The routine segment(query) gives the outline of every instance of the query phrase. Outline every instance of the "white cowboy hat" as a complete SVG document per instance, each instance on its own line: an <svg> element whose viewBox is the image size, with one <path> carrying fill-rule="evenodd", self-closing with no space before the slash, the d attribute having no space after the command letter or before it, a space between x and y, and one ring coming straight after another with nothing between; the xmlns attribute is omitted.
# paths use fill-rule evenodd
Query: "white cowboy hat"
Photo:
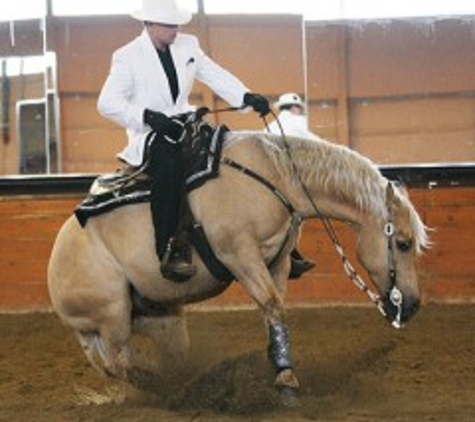
<svg viewBox="0 0 475 422"><path fill-rule="evenodd" d="M274 103L273 106L278 109L280 109L285 106L291 106L293 105L298 106L304 108L304 104L301 98L298 94L294 93L285 93L280 96L277 102Z"/></svg>
<svg viewBox="0 0 475 422"><path fill-rule="evenodd" d="M192 18L192 13L184 9L180 8L176 0L142 0L142 9L135 11L130 15L137 20L170 25L183 25L189 22Z"/></svg>

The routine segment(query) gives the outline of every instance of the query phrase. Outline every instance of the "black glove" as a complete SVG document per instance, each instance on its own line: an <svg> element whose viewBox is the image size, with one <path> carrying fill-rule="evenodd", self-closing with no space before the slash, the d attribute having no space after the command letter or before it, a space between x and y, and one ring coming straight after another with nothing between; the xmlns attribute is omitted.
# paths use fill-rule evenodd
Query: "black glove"
<svg viewBox="0 0 475 422"><path fill-rule="evenodd" d="M174 120L166 116L165 114L147 109L146 108L144 112L143 119L144 123L150 126L154 132L156 132L162 135L167 136L174 140L178 140L180 138L182 131L182 126Z"/></svg>
<svg viewBox="0 0 475 422"><path fill-rule="evenodd" d="M258 112L260 117L264 117L270 113L270 106L268 101L263 95L248 92L244 95L243 102L244 105L252 107L254 111Z"/></svg>

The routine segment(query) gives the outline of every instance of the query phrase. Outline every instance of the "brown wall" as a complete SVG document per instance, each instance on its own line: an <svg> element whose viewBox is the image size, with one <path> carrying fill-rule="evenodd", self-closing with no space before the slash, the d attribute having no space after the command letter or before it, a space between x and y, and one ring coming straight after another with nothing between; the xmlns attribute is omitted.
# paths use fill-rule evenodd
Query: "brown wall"
<svg viewBox="0 0 475 422"><path fill-rule="evenodd" d="M262 93L274 101L281 92L295 91L303 95L307 84L311 129L324 138L352 147L380 164L394 164L475 161L475 39L471 22L453 19L435 21L403 20L367 22L363 25L307 22L303 32L301 19L296 15L264 16L241 15L196 17L184 30L199 35L202 46L212 58L237 75L253 90ZM114 155L125 145L125 131L100 117L96 110L97 97L108 72L112 51L134 38L141 30L141 24L125 16L101 17L47 17L47 49L57 53L61 112L61 130L64 173L95 173L113 170L118 166ZM42 44L38 21L16 25L16 46L11 48L8 25L0 23L0 55L22 55L41 51ZM217 116L216 121L225 123L233 129L261 129L264 123L253 114L228 113ZM3 174L14 174L18 161L17 142L11 142L0 146L0 160ZM198 105L204 104L212 108L224 105L205 86L196 84L192 101Z"/></svg>
<svg viewBox="0 0 475 422"><path fill-rule="evenodd" d="M311 112L311 125L325 137L350 146L380 163L391 164L399 163L475 161L475 64L473 27L459 20L448 19L435 22L404 20L355 26L331 25L309 25L307 29L307 42L309 78L309 92L312 103Z"/></svg>
<svg viewBox="0 0 475 422"><path fill-rule="evenodd" d="M46 285L46 271L48 259L56 233L79 201L79 197L56 196L52 197L5 197L0 199L0 311L20 311L44 309L50 307ZM475 188L465 188L413 189L410 194L425 223L435 230L432 235L433 247L421 260L421 279L424 301L439 301L475 302L475 261L472 254L475 249ZM316 271L297 282L289 282L288 304L368 303L366 297L359 292L345 276L338 257L319 222L306 222L301 245L302 252L318 261ZM204 302L205 306L240 305L251 303L242 291L239 285L235 284L223 296ZM354 237L344 225L336 224L337 232L347 252L354 264Z"/></svg>
<svg viewBox="0 0 475 422"><path fill-rule="evenodd" d="M44 94L44 85L42 75L37 74L29 75L17 76L10 78L10 87L9 116L15 116L18 103L22 101L41 100ZM16 124L14 120L10 120L9 126L6 135L2 133L0 144L0 175L18 174L20 165L20 143L18 134L16 128Z"/></svg>
<svg viewBox="0 0 475 422"><path fill-rule="evenodd" d="M2 132L0 136L0 175L18 174L20 162L19 142L16 130L14 117L16 113L16 107L17 101L22 100L41 99L44 95L44 88L43 77L40 73L35 75L28 75L18 76L10 78L10 93L8 102L6 102L10 119L8 123L4 126L3 118L0 125ZM41 30L41 20L37 19L15 22L13 32L9 22L0 22L0 58L12 56L18 57L27 56L41 56L44 50L43 33ZM2 99L2 103L0 107L0 119L4 111L3 95L4 89L2 75L0 75L0 94Z"/></svg>

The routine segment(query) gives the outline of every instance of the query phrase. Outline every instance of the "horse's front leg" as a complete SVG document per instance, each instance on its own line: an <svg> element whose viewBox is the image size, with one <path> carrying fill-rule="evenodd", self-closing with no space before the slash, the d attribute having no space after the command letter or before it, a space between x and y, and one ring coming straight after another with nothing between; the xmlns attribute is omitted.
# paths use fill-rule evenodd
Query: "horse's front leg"
<svg viewBox="0 0 475 422"><path fill-rule="evenodd" d="M268 356L276 372L275 386L281 393L284 404L293 405L297 403L296 394L299 387L298 381L294 373L289 331L285 319L285 312L283 299L285 292L285 281L289 268L288 263L284 263L273 272L274 279L269 272L257 248L246 247L242 249L238 255L241 265L235 262L232 269L245 290L259 306L263 313L268 330Z"/></svg>
<svg viewBox="0 0 475 422"><path fill-rule="evenodd" d="M299 384L293 370L293 363L291 355L290 334L284 319L283 321L268 325L269 337L268 353L269 358L277 372L277 376L275 382L276 387L281 390L282 398L285 405L293 405L298 404L296 396ZM271 274L278 292L283 308L283 302L285 297L287 284L288 275L290 270L290 260L287 259L274 269Z"/></svg>

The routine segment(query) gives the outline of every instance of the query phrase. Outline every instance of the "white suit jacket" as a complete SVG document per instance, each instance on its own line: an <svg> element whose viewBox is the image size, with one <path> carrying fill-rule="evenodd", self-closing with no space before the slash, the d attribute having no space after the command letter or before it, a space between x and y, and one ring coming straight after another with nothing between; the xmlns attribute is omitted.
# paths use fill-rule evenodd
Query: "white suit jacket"
<svg viewBox="0 0 475 422"><path fill-rule="evenodd" d="M292 136L299 137L307 139L318 139L318 137L308 129L308 124L306 116L294 114L288 110L284 110L279 113L278 118L281 125L286 136ZM274 121L268 125L268 132L278 135L282 135L278 122Z"/></svg>
<svg viewBox="0 0 475 422"><path fill-rule="evenodd" d="M127 129L128 143L125 149L117 156L135 167L142 163L146 135L151 129L143 123L143 115L145 108L161 112L169 116L190 111L194 108L189 104L189 97L195 79L204 83L231 105L237 107L242 105L244 94L249 91L238 79L211 60L202 50L196 37L185 34L178 34L170 49L176 69L179 86L179 95L175 103L172 98L168 80L155 48L145 29L136 39L114 52L110 72L99 96L98 103L98 111L102 115Z"/></svg>

